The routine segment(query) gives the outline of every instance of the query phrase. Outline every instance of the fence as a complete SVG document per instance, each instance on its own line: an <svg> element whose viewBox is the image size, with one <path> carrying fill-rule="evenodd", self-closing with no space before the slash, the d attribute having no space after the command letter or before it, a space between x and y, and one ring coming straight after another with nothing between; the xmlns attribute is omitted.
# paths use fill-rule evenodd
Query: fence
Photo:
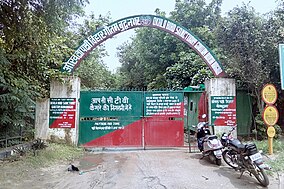
<svg viewBox="0 0 284 189"><path fill-rule="evenodd" d="M5 132L4 130L1 134L0 132L0 148L5 148L16 145L23 143L25 140L26 136L31 134L32 130L29 130L27 127L24 131L24 127L20 126L17 128L7 130L9 129L6 126L5 128Z"/></svg>

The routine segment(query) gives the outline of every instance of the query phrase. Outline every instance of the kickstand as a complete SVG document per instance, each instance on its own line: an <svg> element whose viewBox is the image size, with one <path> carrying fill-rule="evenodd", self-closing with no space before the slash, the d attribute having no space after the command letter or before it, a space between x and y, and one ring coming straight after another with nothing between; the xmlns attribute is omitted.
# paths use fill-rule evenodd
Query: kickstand
<svg viewBox="0 0 284 189"><path fill-rule="evenodd" d="M202 153L202 157L199 159L203 159L205 157Z"/></svg>
<svg viewBox="0 0 284 189"><path fill-rule="evenodd" d="M242 176L244 172L245 171L241 171L241 174L239 178L240 180Z"/></svg>

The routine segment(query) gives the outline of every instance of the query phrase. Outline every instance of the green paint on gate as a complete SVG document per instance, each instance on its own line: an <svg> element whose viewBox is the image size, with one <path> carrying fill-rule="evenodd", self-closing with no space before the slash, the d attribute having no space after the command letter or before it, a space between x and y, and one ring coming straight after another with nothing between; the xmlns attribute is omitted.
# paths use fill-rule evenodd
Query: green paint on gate
<svg viewBox="0 0 284 189"><path fill-rule="evenodd" d="M142 93L133 91L125 92L114 92L86 91L82 91L80 99L80 113L81 117L96 117L105 116L103 117L110 116L121 116L119 117L128 116L141 116L142 112Z"/></svg>
<svg viewBox="0 0 284 189"><path fill-rule="evenodd" d="M80 117L79 140L79 144L83 144L103 136L114 131L123 129L130 124L141 119L142 115L142 97L143 93L141 92L130 91L124 92L118 92L82 91L80 95Z"/></svg>
<svg viewBox="0 0 284 189"><path fill-rule="evenodd" d="M221 64L214 54L203 42L188 29L187 29L175 22L167 18L155 15L136 15L121 19L102 27L96 31L91 35L84 40L81 44L75 51L71 57L63 64L61 69L63 72L67 72L71 73L78 67L80 63L92 50L105 41L110 38L118 34L127 30L139 27L147 27L156 28L164 31L178 38L187 44L191 48L200 56L210 69L216 77L222 77L226 75Z"/></svg>

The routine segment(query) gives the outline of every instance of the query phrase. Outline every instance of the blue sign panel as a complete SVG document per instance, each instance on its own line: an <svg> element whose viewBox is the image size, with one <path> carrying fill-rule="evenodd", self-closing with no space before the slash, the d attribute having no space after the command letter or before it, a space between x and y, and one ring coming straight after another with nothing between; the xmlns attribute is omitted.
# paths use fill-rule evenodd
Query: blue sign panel
<svg viewBox="0 0 284 189"><path fill-rule="evenodd" d="M284 44L279 44L279 57L280 71L281 85L281 89L284 90Z"/></svg>

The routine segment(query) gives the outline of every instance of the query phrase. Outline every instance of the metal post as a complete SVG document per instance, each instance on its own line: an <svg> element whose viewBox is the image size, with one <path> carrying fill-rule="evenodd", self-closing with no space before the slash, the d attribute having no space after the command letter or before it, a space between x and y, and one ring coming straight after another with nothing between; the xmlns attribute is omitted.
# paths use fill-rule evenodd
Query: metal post
<svg viewBox="0 0 284 189"><path fill-rule="evenodd" d="M268 137L268 142L269 146L268 144L269 150L269 155L272 155L273 153L273 137Z"/></svg>
<svg viewBox="0 0 284 189"><path fill-rule="evenodd" d="M8 143L7 130L7 125L5 128L5 148L7 148Z"/></svg>
<svg viewBox="0 0 284 189"><path fill-rule="evenodd" d="M146 117L142 117L142 146L145 151L145 127L144 129L145 126L145 122L144 124Z"/></svg>
<svg viewBox="0 0 284 189"><path fill-rule="evenodd" d="M23 129L21 125L20 128L20 143L22 143L22 139L23 135L22 137L23 133Z"/></svg>

